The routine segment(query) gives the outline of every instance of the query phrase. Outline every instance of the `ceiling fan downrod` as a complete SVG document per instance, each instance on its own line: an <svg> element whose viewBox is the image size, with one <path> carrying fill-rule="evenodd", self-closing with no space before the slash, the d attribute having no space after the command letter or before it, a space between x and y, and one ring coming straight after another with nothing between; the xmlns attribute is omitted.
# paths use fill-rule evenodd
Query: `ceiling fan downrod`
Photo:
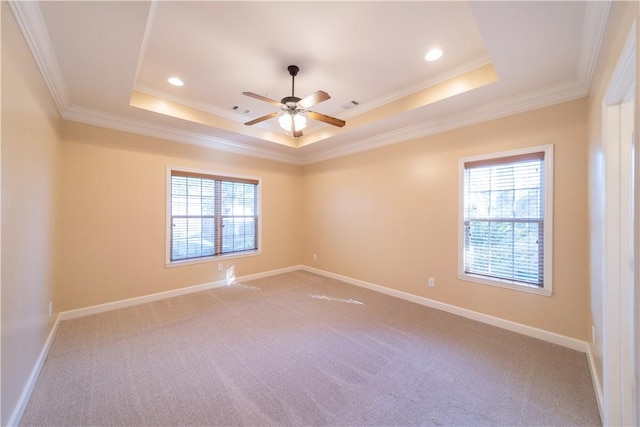
<svg viewBox="0 0 640 427"><path fill-rule="evenodd" d="M289 65L287 68L292 79L292 88L291 92L292 92L291 96L283 98L281 102L291 108L295 107L295 106L300 99L301 98L295 97L295 77L299 71L299 67L295 65Z"/></svg>

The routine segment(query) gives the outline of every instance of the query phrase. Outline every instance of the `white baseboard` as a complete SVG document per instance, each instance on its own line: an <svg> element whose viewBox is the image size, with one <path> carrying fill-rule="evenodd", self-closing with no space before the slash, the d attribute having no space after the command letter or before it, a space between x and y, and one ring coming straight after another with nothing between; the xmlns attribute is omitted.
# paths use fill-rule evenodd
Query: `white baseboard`
<svg viewBox="0 0 640 427"><path fill-rule="evenodd" d="M587 357L592 379L594 389L598 405L601 420L604 420L604 415L603 408L604 400L603 391L599 376L596 368L594 355L593 352L593 344L587 344Z"/></svg>
<svg viewBox="0 0 640 427"><path fill-rule="evenodd" d="M118 309L137 305L164 299L186 294L224 286L228 284L225 279L219 281L211 282L173 290L122 300L66 311L61 313L61 320L68 320L87 316L100 313Z"/></svg>
<svg viewBox="0 0 640 427"><path fill-rule="evenodd" d="M16 405L8 421L7 426L17 426L21 420L36 383L37 379L46 359L59 325L61 318L60 314L58 314L36 362L28 378L24 388Z"/></svg>
<svg viewBox="0 0 640 427"><path fill-rule="evenodd" d="M548 342L562 346L585 353L588 351L588 344L583 341L540 329L492 316L426 298L356 279L303 265L301 268L306 271L335 279L351 284L433 308L454 314L477 321Z"/></svg>
<svg viewBox="0 0 640 427"><path fill-rule="evenodd" d="M241 281L247 281L289 272L300 270L300 265L255 274L238 277L231 275L227 278L222 280L138 297L67 311L59 313L31 373L28 378L22 393L8 421L8 426L17 426L19 423L34 388L40 372L43 366L58 328L61 321L83 317L99 313L159 300L228 285Z"/></svg>
<svg viewBox="0 0 640 427"><path fill-rule="evenodd" d="M181 288L128 299L111 302L63 312L60 315L62 320L68 320L104 312L169 298L229 285L236 283L238 281L247 281L289 272L299 270L301 266L294 266L261 273L237 277L232 274L228 277L222 280Z"/></svg>
<svg viewBox="0 0 640 427"><path fill-rule="evenodd" d="M248 281L263 278L295 271L298 271L302 269L301 264L296 266L286 267L281 269L271 270L266 272L249 275L242 276L238 278L238 281Z"/></svg>
<svg viewBox="0 0 640 427"><path fill-rule="evenodd" d="M8 426L18 425L23 414L49 350L60 322L99 313L159 300L229 285L242 281L248 281L285 273L301 270L336 279L354 285L464 317L576 350L587 353L600 409L602 408L602 390L594 368L593 356L589 346L586 342L477 312L378 285L303 265L299 265L245 276L236 277L232 275L226 279L168 291L72 310L59 313L16 406L9 420Z"/></svg>

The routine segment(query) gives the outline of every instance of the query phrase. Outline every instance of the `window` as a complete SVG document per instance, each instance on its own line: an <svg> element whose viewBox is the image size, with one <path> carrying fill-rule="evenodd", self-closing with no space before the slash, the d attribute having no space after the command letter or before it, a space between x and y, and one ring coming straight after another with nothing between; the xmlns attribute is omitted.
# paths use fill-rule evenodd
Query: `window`
<svg viewBox="0 0 640 427"><path fill-rule="evenodd" d="M169 169L168 198L168 263L188 261L205 261L217 256L245 254L254 254L258 252L259 244L259 194L260 184L258 179L216 175L195 171Z"/></svg>
<svg viewBox="0 0 640 427"><path fill-rule="evenodd" d="M552 205L552 145L461 159L460 164L462 201L460 205L461 231L459 273L461 279L511 288L547 295L551 295Z"/></svg>

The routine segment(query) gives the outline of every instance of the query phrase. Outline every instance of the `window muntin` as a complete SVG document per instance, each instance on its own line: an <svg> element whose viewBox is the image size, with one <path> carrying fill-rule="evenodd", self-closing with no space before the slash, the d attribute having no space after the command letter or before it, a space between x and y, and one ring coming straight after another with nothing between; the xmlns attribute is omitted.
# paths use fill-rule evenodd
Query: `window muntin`
<svg viewBox="0 0 640 427"><path fill-rule="evenodd" d="M168 259L169 263L198 260L219 256L239 254L254 253L258 251L259 235L259 180L173 169L170 169L169 186L169 250Z"/></svg>
<svg viewBox="0 0 640 427"><path fill-rule="evenodd" d="M546 146L486 156L480 156L461 160L461 190L462 195L461 212L462 223L459 276L464 279L550 294L551 290L551 251L550 238L552 175L551 162L552 146Z"/></svg>

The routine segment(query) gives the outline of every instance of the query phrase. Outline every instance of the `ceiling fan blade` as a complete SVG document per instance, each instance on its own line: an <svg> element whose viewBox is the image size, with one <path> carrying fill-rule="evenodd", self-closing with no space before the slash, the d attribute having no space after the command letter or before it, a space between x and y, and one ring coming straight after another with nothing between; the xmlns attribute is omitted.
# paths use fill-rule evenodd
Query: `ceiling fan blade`
<svg viewBox="0 0 640 427"><path fill-rule="evenodd" d="M320 90L304 98L298 102L299 106L305 109L309 108L319 103L330 99L330 94Z"/></svg>
<svg viewBox="0 0 640 427"><path fill-rule="evenodd" d="M252 120L245 123L244 124L248 126L250 126L272 118L274 118L280 115L280 112L274 112L269 114Z"/></svg>
<svg viewBox="0 0 640 427"><path fill-rule="evenodd" d="M319 121L336 126L341 127L345 126L346 122L343 120L312 111L308 111L307 114L309 118Z"/></svg>
<svg viewBox="0 0 640 427"><path fill-rule="evenodd" d="M247 96L267 102L279 107L281 107L282 103L278 101L271 99L255 93L251 92L242 92L242 94Z"/></svg>

